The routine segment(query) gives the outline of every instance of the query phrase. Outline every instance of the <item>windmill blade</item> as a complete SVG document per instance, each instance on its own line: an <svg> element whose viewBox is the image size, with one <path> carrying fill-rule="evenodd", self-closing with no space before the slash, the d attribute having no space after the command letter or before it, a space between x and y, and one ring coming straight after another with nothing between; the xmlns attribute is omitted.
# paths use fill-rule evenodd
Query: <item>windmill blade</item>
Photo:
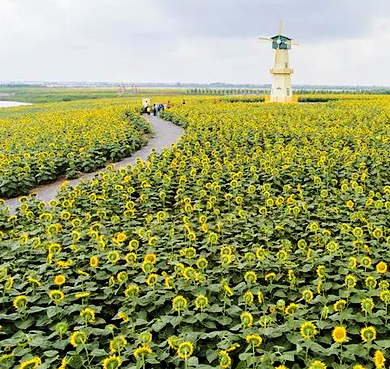
<svg viewBox="0 0 390 369"><path fill-rule="evenodd" d="M283 21L281 20L280 19L278 31L278 35L282 35L283 29Z"/></svg>
<svg viewBox="0 0 390 369"><path fill-rule="evenodd" d="M285 42L284 40L284 43L295 46L299 46L300 44L298 42L294 41L290 41L286 40Z"/></svg>
<svg viewBox="0 0 390 369"><path fill-rule="evenodd" d="M259 40L262 41L274 41L272 39L264 37L259 37Z"/></svg>

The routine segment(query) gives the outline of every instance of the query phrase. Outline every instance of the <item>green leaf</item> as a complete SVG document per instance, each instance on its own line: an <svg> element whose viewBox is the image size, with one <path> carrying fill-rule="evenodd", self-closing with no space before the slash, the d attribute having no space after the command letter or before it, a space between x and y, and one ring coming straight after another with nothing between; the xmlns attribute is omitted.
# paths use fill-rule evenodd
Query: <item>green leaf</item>
<svg viewBox="0 0 390 369"><path fill-rule="evenodd" d="M199 361L197 357L193 356L192 357L191 356L187 362L188 366L191 367L198 367L199 365Z"/></svg>
<svg viewBox="0 0 390 369"><path fill-rule="evenodd" d="M379 340L375 341L375 344L379 346L380 347L385 349L390 348L390 340Z"/></svg>
<svg viewBox="0 0 390 369"><path fill-rule="evenodd" d="M58 351L54 350L49 350L44 352L44 356L49 357L49 358L53 357L58 354Z"/></svg>
<svg viewBox="0 0 390 369"><path fill-rule="evenodd" d="M84 362L82 358L79 354L72 355L68 363L71 368L77 369L81 369L84 363Z"/></svg>

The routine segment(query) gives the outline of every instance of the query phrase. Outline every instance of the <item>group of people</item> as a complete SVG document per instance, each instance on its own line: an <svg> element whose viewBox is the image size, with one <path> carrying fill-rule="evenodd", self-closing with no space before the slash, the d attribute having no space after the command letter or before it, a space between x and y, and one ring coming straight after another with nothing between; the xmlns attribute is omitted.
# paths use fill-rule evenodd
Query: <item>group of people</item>
<svg viewBox="0 0 390 369"><path fill-rule="evenodd" d="M169 101L168 104L157 103L153 104L153 107L150 106L148 102L146 102L143 106L142 114L146 114L150 115L153 111L153 115L156 116L158 115L160 111L162 111L166 108L168 108L168 110L171 106Z"/></svg>
<svg viewBox="0 0 390 369"><path fill-rule="evenodd" d="M153 104L153 107L150 106L149 101L145 101L143 105L142 113L140 114L146 114L150 115L152 112L154 116L158 116L161 110L162 111L165 109L170 109L172 105L170 101L167 102L167 104L157 103ZM186 100L185 102L184 98L182 104L184 105L186 104Z"/></svg>

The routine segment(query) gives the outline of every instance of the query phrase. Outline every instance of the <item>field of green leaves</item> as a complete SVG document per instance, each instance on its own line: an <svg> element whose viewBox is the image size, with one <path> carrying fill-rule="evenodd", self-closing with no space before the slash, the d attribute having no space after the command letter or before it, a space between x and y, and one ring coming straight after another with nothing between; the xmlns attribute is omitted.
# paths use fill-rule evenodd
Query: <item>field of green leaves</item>
<svg viewBox="0 0 390 369"><path fill-rule="evenodd" d="M390 100L384 96L351 100L345 99L318 104L279 105L190 99L184 107L178 102L163 117L187 128L179 143L159 154L153 152L147 161L116 171L111 167L94 179L72 188L64 184L57 198L48 205L23 196L16 216L0 209L0 368L38 369L53 368L156 369L195 368L360 369L385 368L390 353L389 324L390 283L388 263L390 258L389 212L390 208Z"/></svg>
<svg viewBox="0 0 390 369"><path fill-rule="evenodd" d="M12 197L28 193L30 189L42 184L54 181L61 175L65 175L69 178L75 177L81 172L91 172L104 166L109 162L116 161L129 156L146 143L150 127L138 114L134 101L109 99L96 102L77 102L57 104L47 104L34 106L0 110L0 197Z"/></svg>

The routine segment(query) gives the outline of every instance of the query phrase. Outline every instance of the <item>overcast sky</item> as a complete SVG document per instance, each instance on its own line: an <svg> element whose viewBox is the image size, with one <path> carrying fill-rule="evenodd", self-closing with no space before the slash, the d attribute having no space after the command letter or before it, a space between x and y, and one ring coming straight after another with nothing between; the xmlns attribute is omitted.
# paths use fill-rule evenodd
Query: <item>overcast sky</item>
<svg viewBox="0 0 390 369"><path fill-rule="evenodd" d="M284 34L302 43L290 52L291 65L294 69L293 84L380 85L390 86L390 74L385 72L390 62L390 0L148 0L0 0L0 80L60 81L173 82L225 82L262 84L271 82L269 71L273 63L273 51L269 43L259 41L258 36L274 36L277 32L279 19L284 19Z"/></svg>

